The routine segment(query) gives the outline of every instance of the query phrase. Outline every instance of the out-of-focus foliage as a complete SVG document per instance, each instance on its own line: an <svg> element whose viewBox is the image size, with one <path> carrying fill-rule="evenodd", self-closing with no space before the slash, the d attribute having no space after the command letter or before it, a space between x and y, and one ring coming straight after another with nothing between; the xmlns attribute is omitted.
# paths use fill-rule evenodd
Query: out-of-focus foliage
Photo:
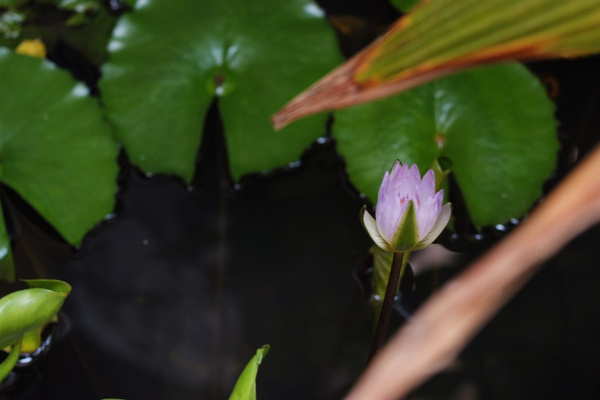
<svg viewBox="0 0 600 400"><path fill-rule="evenodd" d="M8 10L1 14L0 15L0 38L9 38L13 39L19 37L21 25L25 19L25 15L16 11Z"/></svg>
<svg viewBox="0 0 600 400"><path fill-rule="evenodd" d="M76 50L81 56L92 64L98 66L107 59L106 44L116 20L115 16L110 13L102 2L95 0L36 0L20 1L0 0L0 7L7 7L4 11L0 11L0 46L8 47L13 49L25 40L38 39L44 43L50 53L60 52L59 46L67 45Z"/></svg>
<svg viewBox="0 0 600 400"><path fill-rule="evenodd" d="M46 57L46 50L44 44L38 39L31 40L24 40L15 50L16 53L19 54L31 56L33 57L44 58Z"/></svg>

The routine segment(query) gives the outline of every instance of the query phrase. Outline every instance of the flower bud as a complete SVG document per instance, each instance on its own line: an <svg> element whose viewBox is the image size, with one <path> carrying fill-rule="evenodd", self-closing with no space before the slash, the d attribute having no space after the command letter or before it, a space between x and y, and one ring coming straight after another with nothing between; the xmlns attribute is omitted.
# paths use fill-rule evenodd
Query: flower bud
<svg viewBox="0 0 600 400"><path fill-rule="evenodd" d="M429 170L422 179L417 166L414 163L410 169L396 160L392 169L391 173L386 171L379 192L375 220L363 207L362 214L362 220L365 227L376 244L384 250L392 252L401 252L419 250L431 244L439 235L448 223L451 213L451 203L442 206L443 196L443 190L435 192L435 178L433 170Z"/></svg>

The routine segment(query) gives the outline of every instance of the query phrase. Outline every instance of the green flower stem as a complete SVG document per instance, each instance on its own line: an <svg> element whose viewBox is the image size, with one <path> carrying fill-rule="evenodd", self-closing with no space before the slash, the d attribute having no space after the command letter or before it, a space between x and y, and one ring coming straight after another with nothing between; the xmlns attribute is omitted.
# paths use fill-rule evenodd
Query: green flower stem
<svg viewBox="0 0 600 400"><path fill-rule="evenodd" d="M386 337L393 309L395 296L398 290L401 280L404 275L411 251L401 253L401 252L394 253L388 281L376 329L372 343L371 351L369 357L369 361L372 359L382 346Z"/></svg>
<svg viewBox="0 0 600 400"><path fill-rule="evenodd" d="M21 347L23 337L21 336L16 343L12 345L12 348L8 356L0 365L0 383L8 376L16 364L19 358Z"/></svg>

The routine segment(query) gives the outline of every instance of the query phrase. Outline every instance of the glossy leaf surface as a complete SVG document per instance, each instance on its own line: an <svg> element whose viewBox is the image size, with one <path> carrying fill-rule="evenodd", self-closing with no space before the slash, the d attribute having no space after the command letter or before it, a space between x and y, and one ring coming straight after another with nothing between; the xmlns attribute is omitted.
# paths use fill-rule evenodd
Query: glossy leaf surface
<svg viewBox="0 0 600 400"><path fill-rule="evenodd" d="M257 350L255 355L247 365L238 379L229 400L256 400L256 377L258 372L258 368L267 354L270 348L269 344L264 346Z"/></svg>
<svg viewBox="0 0 600 400"><path fill-rule="evenodd" d="M477 227L505 222L511 218L521 217L541 195L543 183L554 169L558 147L553 116L553 107L540 83L521 65L509 64L477 69L448 77L385 100L337 112L333 129L338 143L338 150L345 158L349 176L358 189L375 203L382 174L397 159L404 163L415 163L422 169L432 166L437 157L446 157L452 162L454 175L462 193L472 220Z"/></svg>
<svg viewBox="0 0 600 400"><path fill-rule="evenodd" d="M43 281L38 284L34 284L32 288L22 290L8 294L0 299L0 349L12 344L24 334L28 331L33 330L43 325L52 319L58 312L62 306L70 290L70 286L64 282L58 281ZM58 291L52 289L59 287Z"/></svg>
<svg viewBox="0 0 600 400"><path fill-rule="evenodd" d="M95 100L89 97L87 88L73 80L70 75L46 61L16 54L0 47L0 93L7 94L1 103L0 112L0 152L1 166L0 181L16 190L30 204L72 244L78 245L86 232L113 210L118 168L116 161L118 148ZM0 248L9 249L7 234L1 234ZM9 277L11 273L5 269L2 275Z"/></svg>
<svg viewBox="0 0 600 400"><path fill-rule="evenodd" d="M309 143L325 133L325 116L319 116L291 127L281 135L274 134L268 118L284 102L316 78L341 61L333 35L316 3L307 0L246 2L241 0L208 1L204 2L150 0L137 2L134 10L121 18L115 28L109 45L110 61L104 65L100 87L107 113L133 162L148 172L178 174L190 182L194 169L194 163L201 139L205 113L216 95L225 130L232 173L235 179L246 173L267 170L296 160Z"/></svg>

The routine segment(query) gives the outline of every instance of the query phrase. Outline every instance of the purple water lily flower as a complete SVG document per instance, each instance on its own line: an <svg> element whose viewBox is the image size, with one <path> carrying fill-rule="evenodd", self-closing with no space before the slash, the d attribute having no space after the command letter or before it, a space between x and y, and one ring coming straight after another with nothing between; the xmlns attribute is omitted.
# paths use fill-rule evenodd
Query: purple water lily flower
<svg viewBox="0 0 600 400"><path fill-rule="evenodd" d="M409 169L407 165L396 161L390 173L386 171L379 192L375 220L368 212L364 211L362 217L364 225L375 243L384 250L392 252L402 252L422 249L432 243L439 235L448 223L451 213L451 204L447 203L442 206L443 196L443 189L435 193L435 178L433 170L429 170L422 179L417 166L413 164Z"/></svg>

